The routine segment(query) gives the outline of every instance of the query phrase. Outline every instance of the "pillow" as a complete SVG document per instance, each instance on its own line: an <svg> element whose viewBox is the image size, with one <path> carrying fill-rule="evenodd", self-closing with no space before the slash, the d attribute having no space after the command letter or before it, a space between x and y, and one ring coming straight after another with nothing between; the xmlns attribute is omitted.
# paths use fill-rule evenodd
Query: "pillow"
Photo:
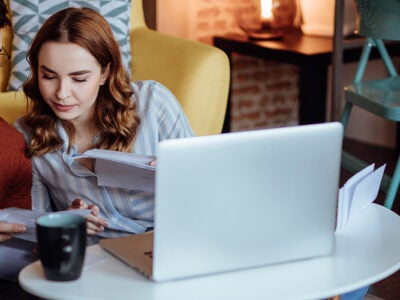
<svg viewBox="0 0 400 300"><path fill-rule="evenodd" d="M64 8L72 6L75 7L80 7L84 6L89 7L99 12L108 21L119 44L122 55L123 64L130 74L130 66L131 52L129 36L131 4L131 0L45 0L10 0L10 6L14 35L12 43L12 54L10 80L9 79L8 90L21 90L23 82L26 80L30 72L29 65L26 60L27 51L35 34L47 18L56 12Z"/></svg>

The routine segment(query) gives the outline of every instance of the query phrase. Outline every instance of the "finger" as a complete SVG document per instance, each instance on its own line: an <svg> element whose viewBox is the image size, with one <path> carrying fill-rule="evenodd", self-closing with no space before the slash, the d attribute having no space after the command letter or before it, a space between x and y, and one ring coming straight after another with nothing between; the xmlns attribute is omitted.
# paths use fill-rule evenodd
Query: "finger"
<svg viewBox="0 0 400 300"><path fill-rule="evenodd" d="M152 160L150 163L150 166L156 166L157 162L156 160Z"/></svg>
<svg viewBox="0 0 400 300"><path fill-rule="evenodd" d="M87 222L87 233L92 234L100 232L103 232L104 230L104 226L97 224L98 223Z"/></svg>
<svg viewBox="0 0 400 300"><path fill-rule="evenodd" d="M104 226L106 225L103 220L103 219L92 215L88 215L88 217L86 219L88 222L99 225L100 226Z"/></svg>
<svg viewBox="0 0 400 300"><path fill-rule="evenodd" d="M91 215L96 216L98 216L99 212L99 207L95 205L92 204L87 207L87 208L92 210L91 213Z"/></svg>
<svg viewBox="0 0 400 300"><path fill-rule="evenodd" d="M103 218L91 215L88 215L86 219L89 222L95 224L99 226L106 227L108 226L108 222L104 219Z"/></svg>
<svg viewBox="0 0 400 300"><path fill-rule="evenodd" d="M8 240L11 239L11 235L7 234L0 234L0 242L3 242Z"/></svg>
<svg viewBox="0 0 400 300"><path fill-rule="evenodd" d="M87 234L92 235L94 235L98 233L98 231L92 230L88 228L87 229Z"/></svg>
<svg viewBox="0 0 400 300"><path fill-rule="evenodd" d="M0 222L0 233L3 234L22 233L26 231L26 227L24 225L12 223Z"/></svg>

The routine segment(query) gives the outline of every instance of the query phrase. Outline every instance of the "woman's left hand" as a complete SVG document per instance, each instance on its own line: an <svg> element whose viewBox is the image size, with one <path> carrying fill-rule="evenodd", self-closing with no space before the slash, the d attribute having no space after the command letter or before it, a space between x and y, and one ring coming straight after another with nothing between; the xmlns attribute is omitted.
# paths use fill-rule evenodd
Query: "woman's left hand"
<svg viewBox="0 0 400 300"><path fill-rule="evenodd" d="M78 198L71 203L71 205L67 208L70 209L90 209L91 211L89 215L88 215L86 219L87 223L87 233L90 234L95 234L99 232L103 232L104 230L108 225L107 221L102 218L98 216L99 212L99 210L98 206L92 204L88 205L82 200Z"/></svg>

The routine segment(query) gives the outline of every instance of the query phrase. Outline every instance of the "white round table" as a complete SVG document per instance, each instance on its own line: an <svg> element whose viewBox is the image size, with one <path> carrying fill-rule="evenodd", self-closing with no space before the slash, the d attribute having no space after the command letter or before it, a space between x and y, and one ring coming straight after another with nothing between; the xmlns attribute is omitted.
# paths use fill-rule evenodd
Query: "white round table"
<svg viewBox="0 0 400 300"><path fill-rule="evenodd" d="M69 300L70 299L138 299L142 300L153 299L161 300L230 299L264 299L319 299L341 294L376 282L396 272L400 267L400 217L393 212L379 205L371 204L368 208L352 220L344 230L336 234L335 252L329 256L226 273L161 283L153 282L109 254L98 245L90 246L86 257L99 261L84 268L81 278L71 282L53 282L45 279L40 262L35 262L27 266L20 272L19 279L21 286L30 293L44 298Z"/></svg>

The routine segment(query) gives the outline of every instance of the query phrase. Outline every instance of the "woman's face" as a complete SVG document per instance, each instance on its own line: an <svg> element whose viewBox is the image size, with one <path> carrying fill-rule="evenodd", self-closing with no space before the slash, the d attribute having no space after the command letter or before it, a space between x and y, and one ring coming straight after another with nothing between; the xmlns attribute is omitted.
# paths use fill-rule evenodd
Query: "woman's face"
<svg viewBox="0 0 400 300"><path fill-rule="evenodd" d="M39 52L38 61L38 81L40 93L45 101L51 108L59 119L71 121L74 125L91 123L94 111L94 104L97 98L100 86L104 84L108 76L108 68L103 74L100 64L90 52L76 44L71 43L49 42L45 42L42 46Z"/></svg>

